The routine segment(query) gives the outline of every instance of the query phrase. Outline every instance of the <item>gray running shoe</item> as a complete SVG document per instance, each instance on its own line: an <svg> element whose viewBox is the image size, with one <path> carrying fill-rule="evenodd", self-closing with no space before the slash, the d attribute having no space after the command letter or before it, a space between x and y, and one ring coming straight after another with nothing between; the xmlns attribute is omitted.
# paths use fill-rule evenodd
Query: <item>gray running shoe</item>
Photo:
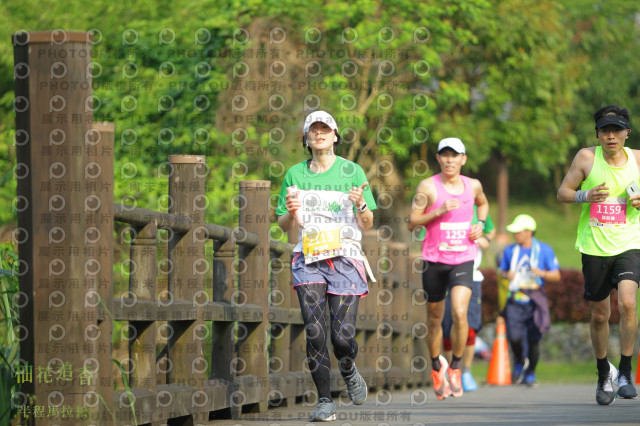
<svg viewBox="0 0 640 426"><path fill-rule="evenodd" d="M618 372L617 383L619 387L617 393L618 396L625 399L635 399L638 395L636 390L631 380L631 376L630 371L627 375L626 373Z"/></svg>
<svg viewBox="0 0 640 426"><path fill-rule="evenodd" d="M599 405L609 405L613 403L616 397L616 392L613 388L613 383L617 376L617 369L609 362L609 373L603 375L599 375L596 391L596 400Z"/></svg>
<svg viewBox="0 0 640 426"><path fill-rule="evenodd" d="M316 411L310 415L310 421L314 422L323 421L327 422L336 420L336 407L335 403L328 398L323 397L319 398L319 402Z"/></svg>
<svg viewBox="0 0 640 426"><path fill-rule="evenodd" d="M365 381L359 373L356 367L353 363L353 372L348 376L343 376L343 378L347 387L347 392L350 399L355 405L360 405L364 403L367 397L368 392L367 385Z"/></svg>

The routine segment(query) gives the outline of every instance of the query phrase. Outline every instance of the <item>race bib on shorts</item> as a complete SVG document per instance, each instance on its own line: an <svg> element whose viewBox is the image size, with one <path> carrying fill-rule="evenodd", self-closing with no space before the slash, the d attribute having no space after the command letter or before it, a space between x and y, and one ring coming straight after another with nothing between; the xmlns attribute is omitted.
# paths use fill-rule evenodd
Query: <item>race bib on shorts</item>
<svg viewBox="0 0 640 426"><path fill-rule="evenodd" d="M511 293L510 297L517 303L522 304L527 304L531 301L530 297L526 294L520 291L516 291Z"/></svg>
<svg viewBox="0 0 640 426"><path fill-rule="evenodd" d="M622 197L620 198L608 198L602 203L591 203L590 210L590 215L589 226L612 228L626 228L627 198Z"/></svg>
<svg viewBox="0 0 640 426"><path fill-rule="evenodd" d="M340 230L337 228L320 231L316 229L310 230L305 229L302 236L303 250L306 265L321 260L334 257L341 255L342 249L342 243L340 235Z"/></svg>
<svg viewBox="0 0 640 426"><path fill-rule="evenodd" d="M509 285L508 290L515 292L519 290L528 289L534 290L539 288L539 286L536 282L536 278L530 270L524 271L516 271L514 279L510 281Z"/></svg>
<svg viewBox="0 0 640 426"><path fill-rule="evenodd" d="M440 240L439 249L440 251L455 252L463 252L467 250L469 243L468 235L470 230L470 222L454 223L446 223L444 222L440 224Z"/></svg>

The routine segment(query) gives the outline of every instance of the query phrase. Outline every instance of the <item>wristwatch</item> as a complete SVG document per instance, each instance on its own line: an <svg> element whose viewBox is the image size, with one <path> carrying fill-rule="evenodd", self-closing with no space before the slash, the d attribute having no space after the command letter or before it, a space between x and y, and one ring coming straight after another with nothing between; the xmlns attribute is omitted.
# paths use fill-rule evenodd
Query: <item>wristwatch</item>
<svg viewBox="0 0 640 426"><path fill-rule="evenodd" d="M482 224L482 229L484 230L486 226L486 220L479 220L476 222Z"/></svg>
<svg viewBox="0 0 640 426"><path fill-rule="evenodd" d="M365 201L363 204L356 208L360 212L365 212L368 208L367 204Z"/></svg>

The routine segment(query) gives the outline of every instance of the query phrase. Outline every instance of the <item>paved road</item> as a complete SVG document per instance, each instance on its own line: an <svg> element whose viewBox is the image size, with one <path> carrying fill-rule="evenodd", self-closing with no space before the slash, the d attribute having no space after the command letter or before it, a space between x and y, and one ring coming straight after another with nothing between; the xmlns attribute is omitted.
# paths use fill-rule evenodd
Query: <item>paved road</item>
<svg viewBox="0 0 640 426"><path fill-rule="evenodd" d="M531 388L523 386L485 386L474 392L467 393L461 398L449 398L443 401L436 400L431 388L389 393L383 390L369 395L367 402L361 406L354 406L338 401L337 420L328 424L339 426L369 426L463 424L479 424L494 425L524 424L577 425L588 424L611 425L640 425L640 401L617 399L611 406L598 406L595 401L595 380L593 385L542 385ZM210 423L211 425L238 426L255 426L259 425L280 426L318 424L308 422L308 416L314 409L313 405L298 404L292 408L277 408L261 414L245 415L239 420L221 420Z"/></svg>

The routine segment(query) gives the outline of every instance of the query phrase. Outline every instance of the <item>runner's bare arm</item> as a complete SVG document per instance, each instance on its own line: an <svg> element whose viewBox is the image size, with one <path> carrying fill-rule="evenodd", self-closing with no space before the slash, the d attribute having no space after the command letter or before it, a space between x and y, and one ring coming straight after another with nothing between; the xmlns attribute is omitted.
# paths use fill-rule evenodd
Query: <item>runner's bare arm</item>
<svg viewBox="0 0 640 426"><path fill-rule="evenodd" d="M442 214L446 213L446 211L440 212L441 209L424 214L428 207L436 201L436 190L431 177L420 182L416 190L416 193L414 197L408 223L408 229L411 231L418 227L423 226Z"/></svg>
<svg viewBox="0 0 640 426"><path fill-rule="evenodd" d="M373 224L373 213L371 210L367 210L364 212L358 212L356 219L359 226L363 231L366 231L372 228Z"/></svg>
<svg viewBox="0 0 640 426"><path fill-rule="evenodd" d="M285 205L288 211L288 212L278 217L278 225L284 232L288 232L291 227L295 221L293 212L297 209L302 207L301 201L297 199L298 198L287 193L286 200L287 200Z"/></svg>
<svg viewBox="0 0 640 426"><path fill-rule="evenodd" d="M576 190L588 176L594 161L594 150L589 148L583 148L576 154L570 167L560 186L557 195L557 200L562 203L575 203ZM591 200L589 196L587 200Z"/></svg>
<svg viewBox="0 0 640 426"><path fill-rule="evenodd" d="M540 277L547 282L553 282L560 281L561 277L560 271L559 269L550 271L548 270L542 270L536 267L537 268L532 268L532 272L535 276L539 276Z"/></svg>
<svg viewBox="0 0 640 426"><path fill-rule="evenodd" d="M635 195L631 197L630 198L633 207L637 209L640 209L640 193L639 195ZM639 169L640 169L640 150L632 150L634 154L635 159ZM640 184L640 181L635 183Z"/></svg>
<svg viewBox="0 0 640 426"><path fill-rule="evenodd" d="M470 179L474 195L474 201L477 207L477 214L478 220L486 220L489 213L489 204L487 199L483 191L481 183L476 179ZM481 238L484 234L484 230L482 224L478 223L473 225L469 234L469 239L473 241Z"/></svg>
<svg viewBox="0 0 640 426"><path fill-rule="evenodd" d="M278 224L282 231L287 232L288 232L293 222L293 215L290 213L285 213L284 215L278 216Z"/></svg>
<svg viewBox="0 0 640 426"><path fill-rule="evenodd" d="M496 229L497 228L493 228L490 232L483 231L483 237L480 238L476 240L476 242L481 249L485 249L489 247L490 243L491 240L495 237Z"/></svg>
<svg viewBox="0 0 640 426"><path fill-rule="evenodd" d="M372 228L373 224L373 213L370 209L366 209L363 213L359 209L359 207L366 202L363 197L363 191L365 187L369 185L369 182L365 182L365 183L358 187L353 187L350 191L349 195L349 199L355 204L356 208L356 219L359 226L362 230L366 231Z"/></svg>
<svg viewBox="0 0 640 426"><path fill-rule="evenodd" d="M515 277L515 273L514 271L506 270L500 270L500 274L503 279L513 280Z"/></svg>

